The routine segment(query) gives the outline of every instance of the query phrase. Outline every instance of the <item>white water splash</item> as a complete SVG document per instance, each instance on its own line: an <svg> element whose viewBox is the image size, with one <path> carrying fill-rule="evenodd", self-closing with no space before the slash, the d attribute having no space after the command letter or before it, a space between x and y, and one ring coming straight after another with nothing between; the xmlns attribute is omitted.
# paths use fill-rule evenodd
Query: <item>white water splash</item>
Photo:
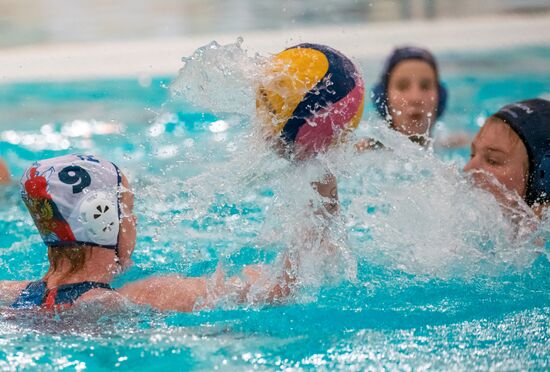
<svg viewBox="0 0 550 372"><path fill-rule="evenodd" d="M516 222L503 210L492 195L475 187L455 164L445 163L436 158L431 150L422 148L411 142L405 137L378 123L364 123L372 127L371 135L394 150L384 150L349 156L346 160L347 186L350 200L348 215L356 253L377 263L394 267L410 273L443 276L471 276L477 274L498 274L509 268L519 269L528 267L535 257L534 248L528 244L535 223L532 211L516 211Z"/></svg>
<svg viewBox="0 0 550 372"><path fill-rule="evenodd" d="M249 133L235 140L234 147L240 150L233 153L228 161L208 164L199 175L177 184L187 195L181 201L178 221L189 221L211 218L221 223L205 232L204 238L227 236L230 243L220 255L227 255L239 248L239 240L235 235L248 235L246 243L258 246L275 246L299 251L302 283L319 284L328 280L353 278L356 258L412 274L441 277L473 277L477 275L499 275L510 270L521 270L529 267L541 250L532 240L533 216L522 216L526 224L513 223L490 194L474 187L456 166L437 159L430 148L423 148L380 123L368 120L361 123L369 135L392 149L360 153L354 152L353 139L313 161L297 165L279 158L259 137L252 135L256 120L253 116L254 86L261 57L249 58L238 43L223 46L213 43L201 48L189 59L171 88L187 102L216 113L239 113L248 117ZM328 226L312 213L312 207L323 202L311 187L311 182L320 179L327 170L338 177L342 210L341 217ZM250 223L240 216L221 217L212 211L212 205L223 203L238 205L243 202L258 205L261 223ZM326 229L329 239L338 248L332 257L320 248L319 236L307 232ZM271 196L262 195L263 190L269 190Z"/></svg>
<svg viewBox="0 0 550 372"><path fill-rule="evenodd" d="M242 47L243 40L239 38L235 44L221 45L214 41L196 50L192 56L182 58L184 65L180 70L178 76L170 86L170 90L173 96L191 105L219 115L229 113L249 116L254 113L255 101L255 89L254 84L258 71L257 67L261 60L260 56L250 57Z"/></svg>

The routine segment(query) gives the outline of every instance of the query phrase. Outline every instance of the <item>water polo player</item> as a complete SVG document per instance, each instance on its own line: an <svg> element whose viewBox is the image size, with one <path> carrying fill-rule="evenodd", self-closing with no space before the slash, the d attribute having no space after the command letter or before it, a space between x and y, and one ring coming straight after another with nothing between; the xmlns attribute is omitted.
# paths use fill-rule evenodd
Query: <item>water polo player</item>
<svg viewBox="0 0 550 372"><path fill-rule="evenodd" d="M0 281L0 299L2 303L10 303L13 309L27 309L64 310L76 304L100 300L105 305L123 304L125 300L150 306L160 310L191 311L197 308L196 304L202 297L201 306L214 304L218 296L231 296L239 300L244 300L253 283L260 281L269 282L264 293L264 300L273 300L288 295L288 285L293 280L286 273L282 274L283 281L269 281L263 277L265 270L256 266L246 267L240 277L225 278L220 269L210 278L205 277L189 278L174 275L154 277L128 284L114 291L110 285L114 275L131 264L131 258L136 242L136 224L133 212L133 194L126 178L114 164L91 156L68 155L35 162L25 173L21 181L21 195L48 250L49 268L43 278L37 281Z"/></svg>
<svg viewBox="0 0 550 372"><path fill-rule="evenodd" d="M395 49L386 61L378 82L372 90L372 100L380 116L390 124L391 128L409 137L412 141L424 144L431 134L431 130L435 122L445 111L447 99L447 91L440 81L437 63L434 56L426 49L408 46Z"/></svg>
<svg viewBox="0 0 550 372"><path fill-rule="evenodd" d="M506 206L513 206L514 200L505 194L510 192L520 197L540 217L543 209L550 201L550 101L542 99L531 99L510 104L501 108L498 112L489 117L474 139L471 145L471 157L464 170L472 173L477 184L493 193L499 201ZM501 184L497 185L492 182L492 176ZM500 185L505 188L504 193Z"/></svg>
<svg viewBox="0 0 550 372"><path fill-rule="evenodd" d="M49 268L43 278L37 281L0 281L4 301L11 300L13 308L33 308L60 309L72 306L75 302L95 299L100 296L109 295L112 290L110 283L116 273L130 264L136 237L133 211L133 196L126 179L114 164L91 156L67 155L35 162L25 173L21 181L21 196L48 250Z"/></svg>

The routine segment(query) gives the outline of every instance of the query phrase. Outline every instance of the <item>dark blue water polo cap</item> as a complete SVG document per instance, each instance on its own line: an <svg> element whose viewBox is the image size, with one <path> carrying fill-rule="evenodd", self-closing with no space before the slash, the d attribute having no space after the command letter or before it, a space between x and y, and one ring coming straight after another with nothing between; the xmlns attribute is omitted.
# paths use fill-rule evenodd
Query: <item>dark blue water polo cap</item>
<svg viewBox="0 0 550 372"><path fill-rule="evenodd" d="M401 62L405 60L420 60L426 62L434 69L436 77L438 81L438 96L439 98L436 115L436 119L440 117L445 111L448 95L446 88L439 81L439 77L437 63L434 56L427 50L422 48L411 46L403 46L395 49L386 61L380 77L380 81L375 85L372 91L372 100L378 112L385 120L389 120L389 113L387 91L388 84L390 75L393 69Z"/></svg>
<svg viewBox="0 0 550 372"><path fill-rule="evenodd" d="M529 176L527 182L525 201L531 206L536 203L550 202L550 101L542 99L531 99L506 105L492 116L500 119L506 123L518 134L525 146L529 157Z"/></svg>

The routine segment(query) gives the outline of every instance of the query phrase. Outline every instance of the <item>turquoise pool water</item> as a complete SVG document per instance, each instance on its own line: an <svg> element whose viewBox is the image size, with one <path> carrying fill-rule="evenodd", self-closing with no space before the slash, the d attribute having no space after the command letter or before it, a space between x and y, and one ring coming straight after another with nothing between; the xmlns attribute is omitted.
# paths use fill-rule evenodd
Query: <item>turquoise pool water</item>
<svg viewBox="0 0 550 372"><path fill-rule="evenodd" d="M424 369L548 369L550 365L550 267L548 249L537 238L547 238L550 224L542 222L537 234L516 231L488 195L471 188L458 171L468 155L468 150L424 152L383 131L380 135L401 145L402 154L355 154L347 146L320 160L338 176L343 219L335 221L330 233L342 250L327 258L312 244L300 246L300 227L317 223L305 211L311 198L309 181L319 176L318 164L295 168L269 152L250 135L252 123L243 111L214 115L169 98L167 86L174 77L158 77L150 81L114 80L85 82L21 83L0 86L0 155L8 161L16 178L35 159L73 152L94 153L113 160L129 175L137 194L136 209L139 221L135 266L115 281L117 285L154 274L173 273L196 275L211 274L219 263L230 273L237 273L245 263L279 264L276 257L288 247L302 251L301 289L284 305L274 306L226 301L214 309L191 314L158 313L138 308L86 320L86 314L67 314L61 317L21 317L3 307L0 311L0 368L8 370L31 369L198 369ZM550 94L550 48L527 48L493 53L442 55L442 70L451 93L450 108L442 124L450 131L463 130L473 135L484 115L513 100ZM46 268L45 249L19 199L17 186L0 189L0 279L38 279ZM378 61L362 61L368 81L374 79ZM377 126L369 106L363 127Z"/></svg>

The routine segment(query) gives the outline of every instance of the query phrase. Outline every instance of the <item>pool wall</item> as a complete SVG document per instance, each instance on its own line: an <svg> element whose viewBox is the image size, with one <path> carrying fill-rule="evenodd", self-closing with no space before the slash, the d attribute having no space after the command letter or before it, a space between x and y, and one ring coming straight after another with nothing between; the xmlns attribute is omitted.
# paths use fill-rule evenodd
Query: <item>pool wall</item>
<svg viewBox="0 0 550 372"><path fill-rule="evenodd" d="M481 51L529 46L550 45L550 33L546 31L550 25L550 14L540 15L507 15L426 21L392 22L360 25L301 28L272 31L258 31L237 33L209 34L187 37L170 37L135 41L38 45L0 49L0 83L23 81L41 81L132 77L146 79L152 76L175 75L182 65L181 57L189 55L197 48L215 39L222 44L235 42L240 35L244 38L244 46L251 53L267 54L304 41L322 43L334 46L356 59L380 58L396 45L408 43L423 45L438 53L458 51Z"/></svg>

